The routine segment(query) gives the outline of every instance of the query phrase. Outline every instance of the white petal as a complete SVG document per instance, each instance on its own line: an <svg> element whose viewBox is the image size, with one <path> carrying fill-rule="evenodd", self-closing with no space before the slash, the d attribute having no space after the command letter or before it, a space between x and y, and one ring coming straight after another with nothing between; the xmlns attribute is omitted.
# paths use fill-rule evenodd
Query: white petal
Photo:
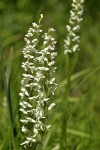
<svg viewBox="0 0 100 150"><path fill-rule="evenodd" d="M53 103L49 105L51 106L48 107L48 110L51 110L52 108L53 107L57 104Z"/></svg>

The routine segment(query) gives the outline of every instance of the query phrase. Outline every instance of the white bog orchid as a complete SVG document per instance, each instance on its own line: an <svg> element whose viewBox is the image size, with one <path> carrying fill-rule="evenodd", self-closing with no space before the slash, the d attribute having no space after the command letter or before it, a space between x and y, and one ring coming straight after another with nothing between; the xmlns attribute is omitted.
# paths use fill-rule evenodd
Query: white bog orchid
<svg viewBox="0 0 100 150"><path fill-rule="evenodd" d="M20 120L22 125L21 129L24 136L24 139L22 144L25 148L30 147L31 147L32 143L37 142L38 142L38 137L42 135L40 134L43 133L49 130L50 126L46 124L47 117L47 113L55 104L50 102L50 100L56 88L57 84L55 83L55 79L54 74L56 67L54 67L55 63L55 56L58 54L54 51L55 49L56 40L52 37L52 34L55 30L52 28L48 30L48 32L43 35L43 32L41 28L41 20L43 19L43 15L41 14L39 22L39 24L33 23L32 22L33 27L29 29L28 33L25 36L26 45L23 50L23 54L26 61L22 63L23 72L22 77L23 75L23 78L21 82L21 93L19 94L21 97L20 104L21 118Z"/></svg>

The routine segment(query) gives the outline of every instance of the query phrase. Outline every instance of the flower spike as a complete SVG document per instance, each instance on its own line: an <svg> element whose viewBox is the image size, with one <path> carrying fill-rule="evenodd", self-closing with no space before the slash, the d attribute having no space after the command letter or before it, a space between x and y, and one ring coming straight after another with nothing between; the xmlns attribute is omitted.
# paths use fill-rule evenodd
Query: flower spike
<svg viewBox="0 0 100 150"><path fill-rule="evenodd" d="M39 140L43 133L47 132L49 130L50 126L51 125L47 125L46 120L47 122L47 115L48 111L52 109L52 108L55 104L50 102L50 100L53 95L57 85L55 81L54 73L56 68L54 65L55 65L55 57L57 54L55 51L55 46L56 42L54 38L53 39L52 34L55 30L52 28L48 30L48 32L43 34L43 30L41 28L41 21L43 17L42 13L39 20L39 24L35 23L32 23L33 27L29 29L28 33L25 36L26 45L23 50L23 54L26 61L22 63L22 67L24 71L23 75L22 73L23 78L21 82L21 93L19 94L21 97L20 104L21 118L20 120L22 125L21 129L23 134L23 142L20 144L26 148L27 148L31 147L34 143L39 142Z"/></svg>
<svg viewBox="0 0 100 150"><path fill-rule="evenodd" d="M64 46L65 50L64 52L65 54L68 53L72 53L78 51L79 51L79 41L80 37L79 34L80 26L80 22L84 19L82 18L83 12L83 8L84 0L73 0L72 4L71 7L72 5L72 10L70 10L70 14L69 25L66 25L67 30L68 34L66 40L64 40L64 44L65 42Z"/></svg>

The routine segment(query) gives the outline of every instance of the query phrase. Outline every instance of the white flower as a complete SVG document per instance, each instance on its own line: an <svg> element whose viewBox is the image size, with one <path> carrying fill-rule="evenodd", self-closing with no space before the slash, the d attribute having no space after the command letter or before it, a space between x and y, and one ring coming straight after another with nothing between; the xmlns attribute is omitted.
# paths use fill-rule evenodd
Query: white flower
<svg viewBox="0 0 100 150"><path fill-rule="evenodd" d="M22 128L22 132L26 133L28 131L23 124Z"/></svg>
<svg viewBox="0 0 100 150"><path fill-rule="evenodd" d="M53 103L49 105L51 106L48 107L48 110L50 110L57 104Z"/></svg>

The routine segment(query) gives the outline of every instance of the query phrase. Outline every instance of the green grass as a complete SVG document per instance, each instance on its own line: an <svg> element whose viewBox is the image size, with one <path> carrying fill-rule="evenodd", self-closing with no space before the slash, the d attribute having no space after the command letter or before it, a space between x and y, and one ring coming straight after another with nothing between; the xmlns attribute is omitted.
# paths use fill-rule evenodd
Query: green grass
<svg viewBox="0 0 100 150"><path fill-rule="evenodd" d="M21 140L20 125L19 119L20 115L19 110L19 104L20 96L19 98L21 75L22 71L21 67L21 63L23 58L22 53L24 42L23 38L31 24L33 22L37 20L41 11L44 15L43 28L54 27L56 30L55 35L54 35L57 40L56 50L58 53L56 60L57 71L56 74L56 78L58 85L55 95L54 99L53 99L56 104L55 108L50 112L48 120L52 127L49 133L45 135L43 143L43 150L64 150L59 148L61 141L64 137L61 133L61 129L63 118L63 112L66 108L67 118L67 129L66 127L67 135L67 150L100 150L100 91L99 93L100 86L100 33L100 21L99 23L100 11L99 13L100 2L92 1L86 1L84 8L84 19L81 25L81 34L80 51L73 61L74 65L73 72L71 76L71 91L70 95L67 100L66 94L68 86L66 80L66 57L63 53L64 50L63 45L63 41L66 36L66 31L65 26L68 22L70 5L70 1L67 2L55 0L39 1L39 4L37 1L31 2L33 1L18 0L14 3L10 0L8 8L7 0L1 0L0 5L0 17L2 21L0 23L0 32L3 40L0 43L0 63L1 61L0 70L1 71L0 78L0 140L0 150L21 150L20 144ZM12 54L11 49L13 49L13 57ZM3 46L3 51L1 49Z"/></svg>

